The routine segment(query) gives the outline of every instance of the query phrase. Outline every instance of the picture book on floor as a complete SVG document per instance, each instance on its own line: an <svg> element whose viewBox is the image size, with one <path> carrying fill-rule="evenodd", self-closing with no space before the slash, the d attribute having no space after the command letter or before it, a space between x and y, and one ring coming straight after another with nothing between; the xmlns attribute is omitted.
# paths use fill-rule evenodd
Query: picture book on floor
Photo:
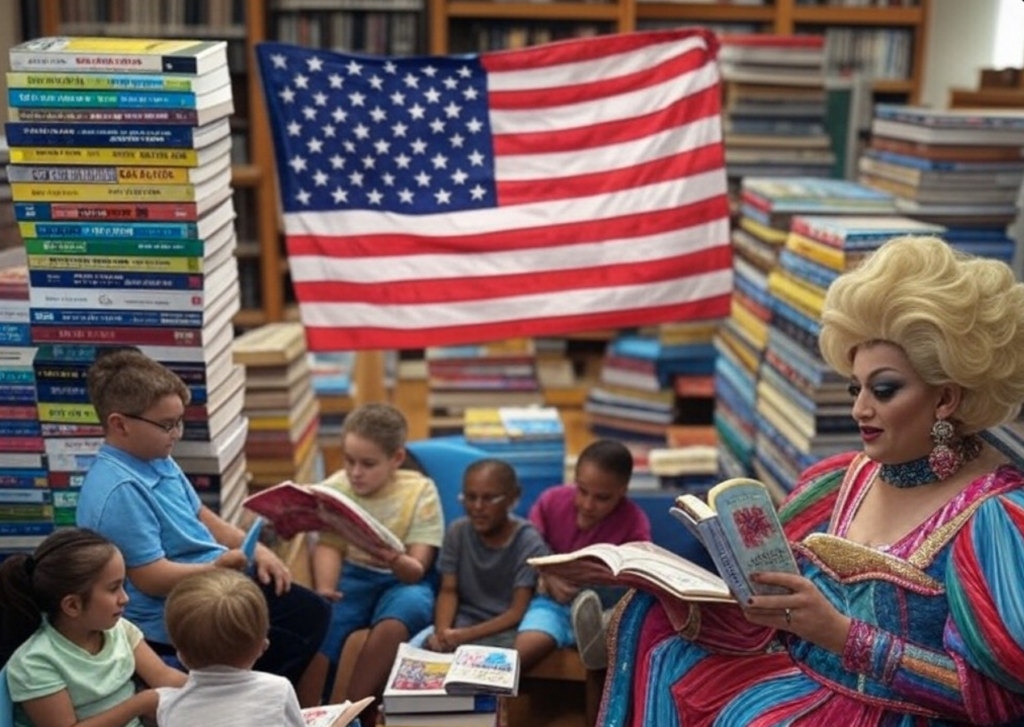
<svg viewBox="0 0 1024 727"><path fill-rule="evenodd" d="M301 711L306 727L348 727L365 708L374 701L374 697L366 697L355 702L346 701L339 704L325 705L306 708Z"/></svg>

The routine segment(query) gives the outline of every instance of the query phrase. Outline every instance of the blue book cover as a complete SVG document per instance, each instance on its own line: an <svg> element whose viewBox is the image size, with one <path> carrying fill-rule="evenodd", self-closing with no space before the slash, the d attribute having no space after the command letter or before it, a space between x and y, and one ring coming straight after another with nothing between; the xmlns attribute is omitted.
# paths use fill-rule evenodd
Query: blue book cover
<svg viewBox="0 0 1024 727"><path fill-rule="evenodd" d="M32 324L41 325L63 325L100 327L139 327L152 328L169 327L202 328L204 314L200 312L178 311L118 311L32 308L30 312Z"/></svg>
<svg viewBox="0 0 1024 727"><path fill-rule="evenodd" d="M165 290L188 290L203 291L204 278L202 274L146 273L131 273L112 271L57 271L31 270L29 276L31 287L74 288L115 288Z"/></svg>
<svg viewBox="0 0 1024 727"><path fill-rule="evenodd" d="M31 345L30 327L26 324L20 323L0 323L0 346L27 346Z"/></svg>
<svg viewBox="0 0 1024 727"><path fill-rule="evenodd" d="M37 535L48 535L53 531L54 525L51 519L44 521L32 521L10 522L0 521L0 536Z"/></svg>
<svg viewBox="0 0 1024 727"><path fill-rule="evenodd" d="M712 343L665 345L655 337L626 335L617 337L611 344L611 352L617 355L651 361L662 362L672 359L690 359L713 358L715 353Z"/></svg>
<svg viewBox="0 0 1024 727"><path fill-rule="evenodd" d="M31 234L22 235L27 238L54 239L82 238L102 240L166 240L195 242L202 243L196 223L184 222L146 222L142 223L122 222L109 223L85 222L49 222L34 221L38 218L23 208L30 203L19 203L21 210L16 205L16 214L19 220L32 221ZM174 255L175 248L168 244L166 255Z"/></svg>
<svg viewBox="0 0 1024 727"><path fill-rule="evenodd" d="M90 403L87 387L83 384L41 382L37 383L38 396L40 401L52 403Z"/></svg>
<svg viewBox="0 0 1024 727"><path fill-rule="evenodd" d="M35 385L19 385L3 384L3 388L0 392L0 405L13 405L34 404L36 400Z"/></svg>
<svg viewBox="0 0 1024 727"><path fill-rule="evenodd" d="M797 254L790 250L785 249L780 252L780 264L783 269L792 273L796 276L809 282L823 289L827 289L838 277L839 273Z"/></svg>
<svg viewBox="0 0 1024 727"><path fill-rule="evenodd" d="M773 298L772 303L772 312L787 320L815 338L820 334L820 323L789 305L785 302L777 298Z"/></svg>
<svg viewBox="0 0 1024 727"><path fill-rule="evenodd" d="M936 128L975 129L1024 129L1024 113L1012 111L996 110L970 110L952 109L946 110L900 104L875 104L874 113L876 118Z"/></svg>
<svg viewBox="0 0 1024 727"><path fill-rule="evenodd" d="M8 420L6 421L0 421L0 437L34 437L41 436L41 429L39 421L26 421Z"/></svg>
<svg viewBox="0 0 1024 727"><path fill-rule="evenodd" d="M1024 171L1024 162L964 162L941 160L936 160L877 149L869 148L864 151L865 156L892 164L925 171L994 172L992 173Z"/></svg>
<svg viewBox="0 0 1024 727"><path fill-rule="evenodd" d="M8 143L11 147L63 146L100 148L105 147L146 147L191 148L195 146L194 127L179 125L138 125L78 124L47 124L7 122L5 126ZM111 182L119 181L115 177Z"/></svg>
<svg viewBox="0 0 1024 727"><path fill-rule="evenodd" d="M196 94L188 92L86 91L42 91L23 89L9 89L8 96L10 105L19 108L120 108L195 109L197 100Z"/></svg>

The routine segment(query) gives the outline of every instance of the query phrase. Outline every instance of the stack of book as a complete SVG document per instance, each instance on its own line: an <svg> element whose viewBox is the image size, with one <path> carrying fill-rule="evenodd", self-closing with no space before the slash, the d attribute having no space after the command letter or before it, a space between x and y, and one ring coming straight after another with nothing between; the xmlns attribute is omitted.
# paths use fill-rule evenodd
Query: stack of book
<svg viewBox="0 0 1024 727"><path fill-rule="evenodd" d="M20 247L22 243L17 228L16 222L11 204L11 192L7 175L7 165L9 161L9 150L6 137L0 133L0 250Z"/></svg>
<svg viewBox="0 0 1024 727"><path fill-rule="evenodd" d="M522 490L520 501L524 507L535 500L548 487L561 483L566 450L564 427L557 407L471 407L464 411L464 437L467 442L494 457L508 462L516 471Z"/></svg>
<svg viewBox="0 0 1024 727"><path fill-rule="evenodd" d="M532 338L515 338L483 344L426 348L425 355L429 390L428 403L430 414L429 426L432 435L461 433L465 409L472 407L527 406L544 404L537 376L535 346Z"/></svg>
<svg viewBox="0 0 1024 727"><path fill-rule="evenodd" d="M756 392L756 440L755 473L779 494L789 491L801 471L826 456L860 447L860 433L851 415L851 399L847 390L849 381L831 370L820 356L817 343L824 298L828 287L840 274L852 268L890 238L905 235L941 235L944 230L940 227L897 216L861 217L794 216L790 232L780 256L780 267L768 277L773 315L767 334L767 345L760 368Z"/></svg>
<svg viewBox="0 0 1024 727"><path fill-rule="evenodd" d="M85 372L104 346L136 346L180 375L192 390L192 403L186 408L184 433L175 453L193 484L206 477L225 477L225 450L244 427L241 417L244 374L231 363L232 319L239 305L231 183L229 120L234 106L224 41L158 41L131 39L42 38L11 49L10 122L6 126L12 164L8 169L16 215L28 255L32 342L40 348L35 359L40 417L52 481L68 487L81 481L103 436L86 391Z"/></svg>
<svg viewBox="0 0 1024 727"><path fill-rule="evenodd" d="M861 182L896 195L896 207L901 214L945 227L947 241L972 253L1010 261L1014 254L1014 242L1005 231L1016 215L1016 202L1024 175L1024 111L996 110L941 110L881 104L875 107L870 144L858 162Z"/></svg>
<svg viewBox="0 0 1024 727"><path fill-rule="evenodd" d="M891 195L852 182L813 178L746 178L741 185L740 221L732 234L735 283L730 317L722 324L717 337L715 424L723 444L721 465L723 474L730 477L749 476L753 471L756 430L756 391L762 357L768 341L769 325L774 319L803 321L800 312L774 297L770 290L770 281L775 280L776 288L789 280L779 269L780 253L789 233L790 222L795 215L806 214L863 215L893 214L894 206Z"/></svg>
<svg viewBox="0 0 1024 727"><path fill-rule="evenodd" d="M33 361L35 350L29 343L29 301L28 270L24 265L16 264L9 267L0 267L0 557L11 552L32 551L54 528L53 495L47 480L43 443L36 405L36 391Z"/></svg>
<svg viewBox="0 0 1024 727"><path fill-rule="evenodd" d="M824 37L811 35L790 36L753 33L721 36L719 58L724 88L723 122L727 173L731 189L737 190L742 176L832 176L835 158L830 137L826 129L827 102L824 68Z"/></svg>
<svg viewBox="0 0 1024 727"><path fill-rule="evenodd" d="M516 695L518 691L519 661L517 652L510 649L466 644L458 647L453 653L437 653L401 644L383 693L384 724L388 727L496 727L502 723L499 715L500 697Z"/></svg>
<svg viewBox="0 0 1024 727"><path fill-rule="evenodd" d="M355 388L353 377L356 355L352 350L338 352L309 352L306 357L310 371L312 386L319 405L319 419L318 440L321 448L336 446L341 433L345 416L353 407Z"/></svg>
<svg viewBox="0 0 1024 727"><path fill-rule="evenodd" d="M248 417L250 431L245 448L246 464L251 477L250 486L255 489L266 488L287 479L302 482L314 482L318 450L319 408L313 389L308 361L304 328L301 323L273 323L251 330L235 340L233 347L234 362L245 366L246 378L244 414Z"/></svg>

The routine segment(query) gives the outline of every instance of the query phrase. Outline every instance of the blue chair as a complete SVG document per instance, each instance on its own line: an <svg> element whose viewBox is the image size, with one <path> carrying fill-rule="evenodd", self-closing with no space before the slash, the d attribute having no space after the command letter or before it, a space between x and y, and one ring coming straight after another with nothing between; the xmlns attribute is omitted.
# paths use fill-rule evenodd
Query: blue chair
<svg viewBox="0 0 1024 727"><path fill-rule="evenodd" d="M407 443L406 447L407 451L428 477L432 479L437 486L446 525L465 514L465 510L458 499L465 471L470 464L489 456L487 452L467 443L460 437L419 440Z"/></svg>
<svg viewBox="0 0 1024 727"><path fill-rule="evenodd" d="M14 727L14 704L10 695L6 674L6 665L0 671L0 727Z"/></svg>

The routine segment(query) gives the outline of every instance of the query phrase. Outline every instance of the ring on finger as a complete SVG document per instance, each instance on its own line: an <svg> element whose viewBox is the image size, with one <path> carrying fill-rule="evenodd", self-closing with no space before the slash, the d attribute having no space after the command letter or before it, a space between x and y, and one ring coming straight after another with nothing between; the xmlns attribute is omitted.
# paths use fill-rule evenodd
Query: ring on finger
<svg viewBox="0 0 1024 727"><path fill-rule="evenodd" d="M784 617L787 625L791 624L792 608L784 608Z"/></svg>

